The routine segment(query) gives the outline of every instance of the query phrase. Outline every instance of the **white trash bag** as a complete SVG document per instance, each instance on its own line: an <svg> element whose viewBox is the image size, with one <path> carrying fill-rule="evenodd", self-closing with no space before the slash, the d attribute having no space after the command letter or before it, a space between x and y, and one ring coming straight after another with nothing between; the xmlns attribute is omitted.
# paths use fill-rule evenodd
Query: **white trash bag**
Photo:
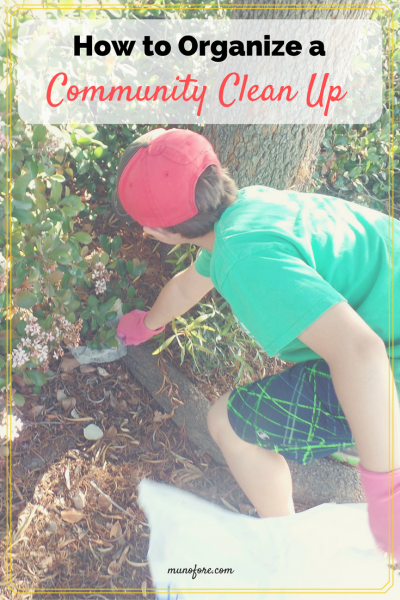
<svg viewBox="0 0 400 600"><path fill-rule="evenodd" d="M387 560L376 546L368 524L366 504L324 504L292 516L261 519L233 513L176 488L144 479L139 486L139 504L147 516L150 527L150 542L148 555L151 573L158 599L193 600L195 591L204 590L204 595L213 599L239 598L247 600L261 598L288 600L303 597L305 590L309 591L313 600L352 598L359 600L371 600L371 594L385 594L385 598L400 599L400 575L389 567Z"/></svg>

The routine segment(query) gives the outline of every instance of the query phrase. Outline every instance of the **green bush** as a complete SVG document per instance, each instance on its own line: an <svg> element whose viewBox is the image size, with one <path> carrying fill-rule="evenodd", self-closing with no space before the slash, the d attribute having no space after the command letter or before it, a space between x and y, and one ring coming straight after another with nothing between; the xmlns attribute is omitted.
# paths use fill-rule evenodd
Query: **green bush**
<svg viewBox="0 0 400 600"><path fill-rule="evenodd" d="M398 34L400 21L400 8L393 5L393 19L391 32L386 24L387 18L379 10L374 13L373 18L381 24L383 31L383 44L387 51L383 66L383 104L382 115L375 123L368 125L333 125L327 129L322 145L324 149L318 158L316 170L313 177L315 182L314 190L359 203L387 213L389 208L389 192L393 202L394 216L398 218L400 213L400 179L399 175L400 147L400 38ZM391 48L393 81L389 87L389 34L391 38ZM391 115L394 126L390 126L389 119ZM392 153L389 170L390 149Z"/></svg>

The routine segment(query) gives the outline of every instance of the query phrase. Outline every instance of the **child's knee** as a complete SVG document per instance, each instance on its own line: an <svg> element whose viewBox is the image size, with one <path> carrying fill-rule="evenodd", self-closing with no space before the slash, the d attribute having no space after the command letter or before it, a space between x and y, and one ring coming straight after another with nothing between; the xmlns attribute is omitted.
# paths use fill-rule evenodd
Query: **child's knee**
<svg viewBox="0 0 400 600"><path fill-rule="evenodd" d="M208 413L207 418L207 422L209 433L216 443L218 443L218 439L223 432L229 424L227 409L228 401L231 391L231 390L221 396L215 404L211 408Z"/></svg>

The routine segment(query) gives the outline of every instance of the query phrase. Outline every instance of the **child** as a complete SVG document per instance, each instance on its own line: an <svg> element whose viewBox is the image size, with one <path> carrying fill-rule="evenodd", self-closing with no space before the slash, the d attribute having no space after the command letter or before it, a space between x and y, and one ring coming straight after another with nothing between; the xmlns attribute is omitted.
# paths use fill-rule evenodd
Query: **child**
<svg viewBox="0 0 400 600"><path fill-rule="evenodd" d="M176 275L164 288L149 313L137 310L122 317L116 334L127 344L138 345L164 329L165 325L194 306L214 286L227 301L244 329L258 341L268 354L298 364L282 373L226 392L211 408L208 419L209 432L220 448L236 480L262 517L294 514L291 475L285 458L304 463L357 445L361 478L367 501L371 529L380 548L388 552L389 540L389 470L394 501L391 505L394 527L394 557L400 562L400 416L398 398L388 357L389 291L388 283L389 259L392 265L394 293L400 293L400 222L393 223L395 257L389 254L389 217L349 202L320 195L275 190L258 185L237 191L206 139L192 131L157 129L133 142L124 153L119 167L114 202L117 215L128 215L141 224L145 232L166 244L193 243L203 249L193 266ZM400 383L400 323L390 323L394 344L390 350L396 383ZM389 389L393 400L389 406Z"/></svg>

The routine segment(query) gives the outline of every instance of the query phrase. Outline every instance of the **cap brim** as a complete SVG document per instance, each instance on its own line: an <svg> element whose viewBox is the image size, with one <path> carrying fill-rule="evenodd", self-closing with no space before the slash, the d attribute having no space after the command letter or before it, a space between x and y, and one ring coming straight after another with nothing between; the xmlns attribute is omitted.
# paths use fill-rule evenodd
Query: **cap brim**
<svg viewBox="0 0 400 600"><path fill-rule="evenodd" d="M112 209L114 213L117 217L125 220L129 222L135 222L135 220L127 213L122 204L119 197L117 189L115 189L112 199Z"/></svg>
<svg viewBox="0 0 400 600"><path fill-rule="evenodd" d="M125 168L129 163L133 156L143 147L147 147L154 131L154 129L146 134L142 135L129 145L122 155L117 172L117 186L114 192L112 200L112 206L114 214L119 218L122 218L129 222L136 222L124 208L118 194L118 186L119 180Z"/></svg>

